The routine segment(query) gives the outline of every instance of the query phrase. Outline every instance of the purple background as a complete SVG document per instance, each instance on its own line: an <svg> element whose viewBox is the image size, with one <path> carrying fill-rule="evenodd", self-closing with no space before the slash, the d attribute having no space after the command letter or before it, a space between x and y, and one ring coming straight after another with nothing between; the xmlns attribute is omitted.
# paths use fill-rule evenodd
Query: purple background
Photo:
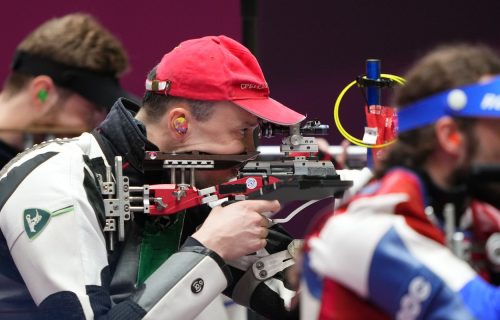
<svg viewBox="0 0 500 320"><path fill-rule="evenodd" d="M257 41L255 49L271 89L271 95L276 99L332 126L328 140L337 144L342 138L333 125L333 105L342 88L365 71L365 59L377 58L382 60L382 72L402 75L407 67L419 56L437 44L460 41L481 42L500 48L500 0L431 0L409 1L367 0L345 1L321 0L310 1L288 0L259 0L255 29ZM204 1L200 0L164 1L153 0L141 1L52 0L44 3L29 1L3 1L1 8L0 30L3 43L0 56L0 78L5 79L15 46L24 36L46 19L77 11L89 12L121 39L129 54L132 68L122 80L124 87L137 95L142 95L145 75L161 58L163 54L185 39L213 34L224 34L243 42L240 0ZM340 114L344 127L354 136L361 138L365 120L361 95L353 89L345 98ZM307 214L299 217L287 226L295 235L300 235L309 218ZM388 104L388 98L382 104Z"/></svg>
<svg viewBox="0 0 500 320"><path fill-rule="evenodd" d="M312 116L316 116L331 126L329 141L337 144L343 139L333 124L333 105L341 90L359 75L365 73L365 60L372 58L382 59L382 73L402 75L415 59L438 44L462 41L486 43L500 49L500 1L490 0L428 0L410 1L366 0L344 1L306 1L274 0L260 1L259 42L259 56L274 98ZM353 88L345 97L341 105L340 117L344 128L361 140L365 122L362 95ZM383 99L382 104L389 104L391 99ZM390 90L385 94L390 96Z"/></svg>
<svg viewBox="0 0 500 320"><path fill-rule="evenodd" d="M365 59L378 58L382 60L382 72L402 75L413 60L437 44L460 41L482 42L500 48L499 25L500 1L492 0L462 0L378 1L367 0L345 1L320 0L312 1L286 0L259 1L257 9L256 30L257 45L255 50L270 86L273 97L301 112L320 119L333 127L328 140L337 144L342 138L333 126L333 104L342 88L365 71ZM239 0L204 1L200 0L166 1L137 1L51 0L43 5L35 1L10 1L2 3L0 27L3 44L0 56L0 79L4 79L15 47L26 34L46 19L77 11L89 12L121 39L129 53L132 69L121 79L125 88L138 95L142 95L145 75L161 58L163 54L185 39L213 34L225 34L242 42L242 21ZM344 127L355 136L361 138L364 123L363 100L356 89L346 95L340 114ZM389 99L384 99L383 104L389 104Z"/></svg>

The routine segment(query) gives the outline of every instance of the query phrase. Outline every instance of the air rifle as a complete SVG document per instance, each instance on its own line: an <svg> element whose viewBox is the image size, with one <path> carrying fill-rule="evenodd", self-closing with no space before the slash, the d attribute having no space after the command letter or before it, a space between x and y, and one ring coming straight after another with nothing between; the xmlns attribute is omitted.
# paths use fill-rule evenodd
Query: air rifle
<svg viewBox="0 0 500 320"><path fill-rule="evenodd" d="M238 155L219 155L196 152L182 153L171 153L155 151L145 151L144 170L170 170L170 184L130 186L129 180L122 172L121 157L115 157L114 177L109 166L105 177L98 175L98 180L104 199L106 218L106 225L104 230L112 247L116 233L119 241L124 241L125 221L130 220L133 214L144 214L154 216L163 216L175 214L183 210L202 205L216 206L237 201L252 199L279 200L282 204L291 201L300 200L317 201L330 197L341 198L345 190L352 186L352 181L343 181L337 173L332 162L328 160L319 160L316 155L319 150L315 138L303 135L324 135L329 127L317 121L309 121L302 125L281 126L267 122L261 123L260 132L265 137L272 137L276 135L283 135L281 147L282 156L278 159L267 161L259 160L259 152L251 152ZM196 170L216 170L238 168L235 178L228 182L202 189L196 187ZM278 219L274 222L285 222Z"/></svg>

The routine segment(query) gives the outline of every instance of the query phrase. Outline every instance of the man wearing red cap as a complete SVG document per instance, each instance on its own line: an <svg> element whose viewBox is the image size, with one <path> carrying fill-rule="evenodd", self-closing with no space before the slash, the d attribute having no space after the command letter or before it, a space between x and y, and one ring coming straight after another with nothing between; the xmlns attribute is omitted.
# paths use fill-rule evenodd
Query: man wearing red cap
<svg viewBox="0 0 500 320"><path fill-rule="evenodd" d="M282 282L273 278L261 283L246 276L244 260L237 259L264 248L269 251L286 246L291 239L280 229L268 229L268 221L262 214L280 210L278 201L244 201L213 209L210 213L204 208L182 212L168 218L158 218L137 214L127 223L124 241L112 243L116 249L109 251L103 233L105 218L103 197L97 181L106 175L106 167L112 166L117 155L123 158L123 175L129 178L131 186L162 183L166 179L160 174L151 175L143 169L145 151L185 152L196 151L217 154L237 154L254 150L253 133L260 119L291 126L305 118L269 97L269 89L256 59L243 45L225 36L212 36L183 42L161 60L148 76L142 108L123 98L116 102L108 116L97 129L78 138L47 143L26 152L0 172L0 223L0 314L8 312L11 320L39 316L55 319L74 317L83 318L155 319L159 318L182 319L194 318L222 291L267 317L282 318L289 315L278 293L287 291ZM198 187L210 186L225 181L235 173L233 169L218 172L206 171L196 177ZM231 269L225 263L230 261L241 270ZM267 241L272 234L272 243Z"/></svg>

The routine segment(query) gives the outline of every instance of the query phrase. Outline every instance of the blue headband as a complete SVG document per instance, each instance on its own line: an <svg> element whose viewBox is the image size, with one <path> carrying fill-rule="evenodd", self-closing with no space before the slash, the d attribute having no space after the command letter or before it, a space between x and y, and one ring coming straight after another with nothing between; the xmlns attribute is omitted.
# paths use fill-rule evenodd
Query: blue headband
<svg viewBox="0 0 500 320"><path fill-rule="evenodd" d="M425 126L433 123L443 116L462 117L481 117L500 118L500 77L496 77L486 82L473 84L442 92L425 99L420 100L415 103L402 108L398 113L398 132L400 133Z"/></svg>

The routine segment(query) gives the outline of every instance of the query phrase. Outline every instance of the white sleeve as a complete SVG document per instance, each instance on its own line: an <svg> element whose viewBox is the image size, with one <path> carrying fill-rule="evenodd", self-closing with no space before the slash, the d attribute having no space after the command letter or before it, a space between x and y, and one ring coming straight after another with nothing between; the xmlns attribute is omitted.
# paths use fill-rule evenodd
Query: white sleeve
<svg viewBox="0 0 500 320"><path fill-rule="evenodd" d="M38 305L46 298L56 293L66 291L74 293L78 298L86 318L93 318L93 313L85 287L91 285L101 286L101 272L107 265L107 254L104 238L91 204L88 201L83 181L85 175L82 155L75 147L75 152L60 152L31 171L17 187L3 207L0 217L0 226L5 237L13 259L34 301Z"/></svg>

